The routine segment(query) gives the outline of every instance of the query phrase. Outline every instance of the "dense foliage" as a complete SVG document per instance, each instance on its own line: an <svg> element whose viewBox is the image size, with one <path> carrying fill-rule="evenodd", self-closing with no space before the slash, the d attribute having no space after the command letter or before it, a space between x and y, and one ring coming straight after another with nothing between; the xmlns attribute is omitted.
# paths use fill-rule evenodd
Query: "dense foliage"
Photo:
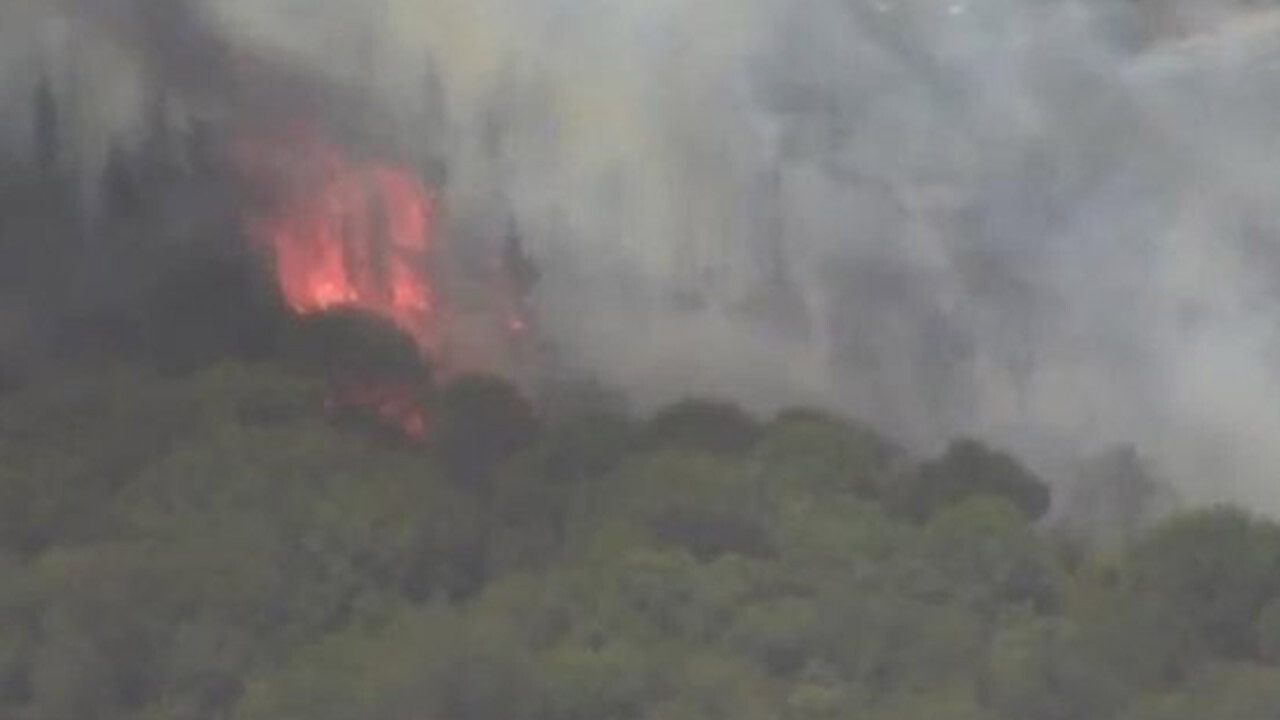
<svg viewBox="0 0 1280 720"><path fill-rule="evenodd" d="M458 379L429 398L435 439L425 448L395 442L366 427L325 420L322 380L272 365L223 364L183 378L110 368L35 385L0 399L0 717L22 720L598 720L826 719L910 720L1274 720L1280 699L1280 527L1233 509L1207 509L1172 518L1126 543L1089 554L1067 548L1034 523L1048 507L1048 489L1013 458L964 439L935 459L915 460L861 425L807 410L759 421L726 404L686 401L644 422L590 403L540 417L509 386L488 378Z"/></svg>

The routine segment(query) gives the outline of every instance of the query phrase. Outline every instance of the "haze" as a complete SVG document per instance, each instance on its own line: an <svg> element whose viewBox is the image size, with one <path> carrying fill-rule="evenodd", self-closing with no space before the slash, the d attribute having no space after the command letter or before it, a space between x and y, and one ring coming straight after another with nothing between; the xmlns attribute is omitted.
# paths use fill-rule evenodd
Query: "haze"
<svg viewBox="0 0 1280 720"><path fill-rule="evenodd" d="M1280 463L1277 352L1280 157L1273 15L1241 15L1233 3L1176 4L1159 16L1140 2L1040 0L609 0L388 0L377 2L226 0L180 3L138 0L10 2L0 9L0 127L8 153L31 152L27 107L37 78L48 75L63 103L88 206L109 147L136 134L157 86L188 114L269 120L298 108L321 115L357 141L424 167L443 167L449 237L462 244L497 237L513 218L543 276L534 297L560 367L626 387L640 404L655 405L689 393L727 395L758 409L815 402L872 420L908 443L930 449L959 432L987 437L1017 450L1051 476L1070 461L1114 442L1133 442L1193 500L1230 499L1279 512L1280 498L1270 479Z"/></svg>

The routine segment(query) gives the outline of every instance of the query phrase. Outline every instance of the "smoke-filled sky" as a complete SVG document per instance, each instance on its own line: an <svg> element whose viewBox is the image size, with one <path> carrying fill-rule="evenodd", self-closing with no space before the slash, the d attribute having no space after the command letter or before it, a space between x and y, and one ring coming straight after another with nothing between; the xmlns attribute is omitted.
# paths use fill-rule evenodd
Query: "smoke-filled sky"
<svg viewBox="0 0 1280 720"><path fill-rule="evenodd" d="M866 418L909 442L929 447L958 432L1009 444L1044 467L1113 442L1133 442L1194 500L1230 498L1280 512L1280 401L1280 235L1280 77L1271 59L1280 53L1280 25L1268 14L1237 19L1232 3L1083 0L207 0L6 0L0 20L0 128L21 152L32 80L45 70L74 112L68 123L86 168L101 160L110 141L137 132L156 85L196 112L267 119L296 107L322 107L342 129L414 163L443 162L450 243L495 236L513 216L543 274L535 297L559 364L625 386L648 403L693 392L727 394L758 408L817 402Z"/></svg>

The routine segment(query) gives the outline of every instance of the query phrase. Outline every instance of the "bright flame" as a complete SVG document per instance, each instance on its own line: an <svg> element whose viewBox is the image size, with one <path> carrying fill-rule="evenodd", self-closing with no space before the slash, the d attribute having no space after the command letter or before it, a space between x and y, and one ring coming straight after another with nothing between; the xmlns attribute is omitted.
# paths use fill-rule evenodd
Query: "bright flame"
<svg viewBox="0 0 1280 720"><path fill-rule="evenodd" d="M427 272L436 203L434 194L410 172L387 164L358 161L305 128L294 128L287 138L273 137L273 143L245 143L237 148L237 163L271 194L262 213L249 224L253 238L271 255L281 295L296 314L308 315L340 307L354 308L386 319L413 338L423 355L438 353L437 301ZM405 437L418 442L425 438L427 422L411 383L369 378L356 383L349 377L334 387L327 403L333 411L354 407L383 423L398 428Z"/></svg>
<svg viewBox="0 0 1280 720"><path fill-rule="evenodd" d="M272 253L278 284L289 306L298 314L311 314L341 306L357 308L389 320L413 338L424 353L437 351L436 299L428 277L428 254L431 246L436 196L411 173L387 164L359 162L311 133L302 132L273 147L251 146L245 160L272 177L271 188L281 195L273 199L265 216L252 223L253 236Z"/></svg>

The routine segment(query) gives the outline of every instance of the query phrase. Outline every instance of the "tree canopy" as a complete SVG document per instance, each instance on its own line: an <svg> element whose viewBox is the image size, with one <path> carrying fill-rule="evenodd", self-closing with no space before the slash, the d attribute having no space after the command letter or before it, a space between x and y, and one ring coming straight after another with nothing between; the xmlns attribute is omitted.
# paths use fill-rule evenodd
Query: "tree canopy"
<svg viewBox="0 0 1280 720"><path fill-rule="evenodd" d="M1175 516L1116 545L1067 559L1037 520L1049 507L1049 487L1011 456L973 440L959 440L937 458L917 459L858 422L803 409L760 420L727 402L690 400L638 420L612 405L574 407L545 420L514 386L490 377L456 377L421 398L433 425L425 445L387 443L379 429L336 421L323 413L326 374L279 361L236 362L178 375L121 365L38 382L0 401L0 716L29 720L377 719L534 720L766 718L910 720L1171 720L1214 717L1271 719L1280 703L1280 526L1232 508L1212 508ZM395 345L373 339L385 367L421 373ZM336 322L305 342L325 342L326 333L377 332Z"/></svg>

